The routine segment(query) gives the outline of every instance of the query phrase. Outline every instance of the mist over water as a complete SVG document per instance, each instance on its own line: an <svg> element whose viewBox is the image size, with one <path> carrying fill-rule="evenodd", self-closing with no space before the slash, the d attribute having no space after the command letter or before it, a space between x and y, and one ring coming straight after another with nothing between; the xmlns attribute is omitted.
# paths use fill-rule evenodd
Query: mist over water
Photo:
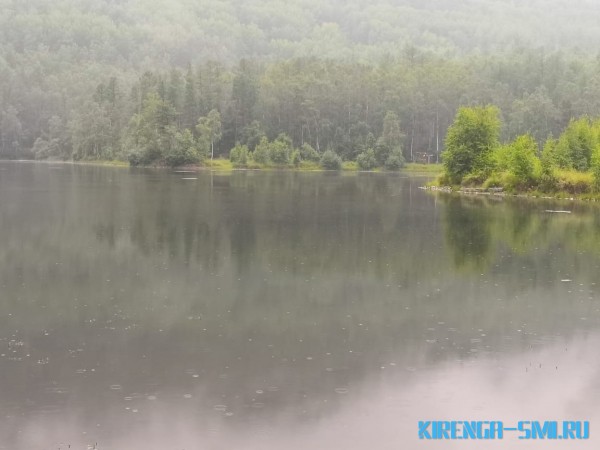
<svg viewBox="0 0 600 450"><path fill-rule="evenodd" d="M600 311L596 281L600 264L599 209L589 204L435 196L418 189L428 179L403 175L369 174L348 175L281 173L184 174L161 171L30 163L0 163L0 448L13 450L81 448L98 443L98 449L239 448L430 448L416 437L418 420L503 420L508 427L520 420L590 420L591 439L578 442L523 442L509 437L485 446L492 448L597 448L595 425L598 420L600 360L598 356ZM479 448L482 443L446 441L446 448ZM567 208L572 214L546 213Z"/></svg>

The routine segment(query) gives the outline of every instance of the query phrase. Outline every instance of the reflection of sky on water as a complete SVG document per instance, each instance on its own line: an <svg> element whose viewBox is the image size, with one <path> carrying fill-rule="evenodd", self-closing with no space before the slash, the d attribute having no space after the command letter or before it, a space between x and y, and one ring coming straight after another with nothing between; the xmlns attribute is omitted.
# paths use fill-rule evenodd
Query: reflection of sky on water
<svg viewBox="0 0 600 450"><path fill-rule="evenodd" d="M144 397L134 401L123 401L118 409L112 405L106 410L87 411L87 418L75 412L36 414L30 415L19 424L19 433L12 434L16 448L38 449L57 448L60 441L75 446L98 442L100 449L142 449L153 450L199 448L213 449L240 448L251 450L283 448L290 449L362 449L369 448L394 449L445 448L449 449L512 448L535 449L597 449L600 443L596 429L600 419L600 335L594 334L565 341L561 339L540 349L488 359L448 361L422 371L390 366L379 376L366 379L355 388L338 393L336 412L319 417L300 420L294 404L274 415L268 412L268 403L247 404L246 409L232 415L219 405L208 408L193 406L203 403L203 391L197 390L187 396L180 392L165 393L163 397ZM591 422L591 438L586 441L518 441L517 436L508 431L502 441L450 441L428 443L417 439L417 422L424 419L455 420L503 420L506 426L516 425L517 420L587 420ZM257 392L257 399L268 395L267 391ZM106 428L111 429L110 438L104 437Z"/></svg>

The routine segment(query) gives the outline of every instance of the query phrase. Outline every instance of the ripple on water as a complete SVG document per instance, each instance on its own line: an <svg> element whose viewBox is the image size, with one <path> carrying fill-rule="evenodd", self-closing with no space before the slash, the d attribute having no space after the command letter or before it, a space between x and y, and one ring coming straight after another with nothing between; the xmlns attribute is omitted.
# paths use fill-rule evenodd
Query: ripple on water
<svg viewBox="0 0 600 450"><path fill-rule="evenodd" d="M334 389L334 391L338 394L346 394L350 391L349 390L348 388L339 387Z"/></svg>

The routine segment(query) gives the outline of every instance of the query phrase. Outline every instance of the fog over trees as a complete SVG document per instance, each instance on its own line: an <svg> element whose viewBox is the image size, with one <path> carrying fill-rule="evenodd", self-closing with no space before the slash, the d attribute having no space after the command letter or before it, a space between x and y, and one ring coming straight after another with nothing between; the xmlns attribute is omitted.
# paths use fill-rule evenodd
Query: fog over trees
<svg viewBox="0 0 600 450"><path fill-rule="evenodd" d="M496 104L502 117L501 140L508 140L528 132L541 144L550 136L558 137L573 117L600 115L600 75L597 45L600 40L600 4L591 0L467 1L435 0L280 0L56 0L0 0L0 158L123 159L146 164L161 158L174 164L211 156L226 156L239 143L253 152L263 137L291 149L305 147L305 153L333 151L344 160L359 160L369 165L401 150L406 160L436 160L443 149L445 133L460 106ZM390 130L401 137L390 144Z"/></svg>

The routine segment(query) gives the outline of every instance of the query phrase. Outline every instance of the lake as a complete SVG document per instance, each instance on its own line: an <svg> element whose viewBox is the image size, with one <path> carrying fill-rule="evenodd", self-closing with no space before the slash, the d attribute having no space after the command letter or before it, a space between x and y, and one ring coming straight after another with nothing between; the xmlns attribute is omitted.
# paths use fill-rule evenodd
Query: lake
<svg viewBox="0 0 600 450"><path fill-rule="evenodd" d="M402 449L481 449L482 441L419 441L417 423L421 420L499 420L512 427L522 420L590 420L591 438L581 441L520 441L515 433L506 433L503 440L485 441L485 448L600 449L600 301L600 209L591 203L538 200L458 197L421 191L428 178L403 174L351 174L272 172L196 173L44 163L1 162L0 171L0 450L101 449Z"/></svg>

